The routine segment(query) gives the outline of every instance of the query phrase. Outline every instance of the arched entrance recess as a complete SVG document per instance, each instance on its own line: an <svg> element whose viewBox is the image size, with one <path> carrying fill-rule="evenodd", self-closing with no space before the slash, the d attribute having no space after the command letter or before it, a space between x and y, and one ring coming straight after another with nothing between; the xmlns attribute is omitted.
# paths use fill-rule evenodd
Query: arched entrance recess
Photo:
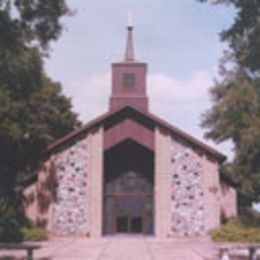
<svg viewBox="0 0 260 260"><path fill-rule="evenodd" d="M153 207L154 209L154 152L131 140L126 140L105 152L104 161L104 189L103 224L103 234L119 234L123 233L128 234L153 234L154 224Z"/></svg>

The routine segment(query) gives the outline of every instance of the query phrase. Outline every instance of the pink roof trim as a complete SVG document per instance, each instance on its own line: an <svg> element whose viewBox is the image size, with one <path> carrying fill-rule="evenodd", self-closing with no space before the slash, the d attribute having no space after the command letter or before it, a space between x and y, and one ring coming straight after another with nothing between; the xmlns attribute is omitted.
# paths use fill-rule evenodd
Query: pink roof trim
<svg viewBox="0 0 260 260"><path fill-rule="evenodd" d="M92 128L102 124L102 123L110 117L115 115L120 112L124 110L129 109L135 112L140 114L145 117L146 117L162 127L165 128L176 135L207 152L216 158L221 161L224 161L226 158L226 156L219 152L215 149L206 144L190 135L186 133L180 129L167 122L163 120L157 116L151 113L137 110L137 109L130 107L125 107L113 112L109 112L105 113L86 124L82 127L80 129L76 130L65 136L57 140L48 146L46 152L49 153L55 148L66 142L71 139L86 131L86 132L92 129Z"/></svg>

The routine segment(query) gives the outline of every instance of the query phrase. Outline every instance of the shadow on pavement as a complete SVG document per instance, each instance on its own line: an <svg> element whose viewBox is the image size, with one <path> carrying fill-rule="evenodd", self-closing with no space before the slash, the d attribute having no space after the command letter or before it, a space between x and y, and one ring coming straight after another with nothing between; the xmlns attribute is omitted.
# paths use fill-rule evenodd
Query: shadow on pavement
<svg viewBox="0 0 260 260"><path fill-rule="evenodd" d="M28 259L24 256L25 257L15 257L10 255L6 255L4 256L0 256L0 260L25 260ZM41 258L37 258L37 260L50 260L53 258L49 257L45 257Z"/></svg>

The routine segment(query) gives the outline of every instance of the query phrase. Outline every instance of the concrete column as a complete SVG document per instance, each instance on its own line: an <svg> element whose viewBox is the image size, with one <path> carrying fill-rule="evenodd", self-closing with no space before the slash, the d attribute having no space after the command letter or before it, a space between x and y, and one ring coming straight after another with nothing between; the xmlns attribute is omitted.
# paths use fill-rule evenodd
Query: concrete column
<svg viewBox="0 0 260 260"><path fill-rule="evenodd" d="M155 197L155 205L154 209L155 221L155 236L159 238L166 238L169 232L170 227L171 205L171 191L170 187L171 181L171 154L170 150L171 144L171 137L169 133L157 127L155 130Z"/></svg>
<svg viewBox="0 0 260 260"><path fill-rule="evenodd" d="M203 158L203 180L204 192L205 214L205 219L204 224L206 232L210 232L213 229L217 228L220 224L220 188L219 171L219 167L217 162L211 161L205 156Z"/></svg>
<svg viewBox="0 0 260 260"><path fill-rule="evenodd" d="M99 127L90 133L90 159L89 186L90 192L89 197L90 217L89 224L90 222L90 238L98 238L102 236L102 218L103 196L103 128Z"/></svg>

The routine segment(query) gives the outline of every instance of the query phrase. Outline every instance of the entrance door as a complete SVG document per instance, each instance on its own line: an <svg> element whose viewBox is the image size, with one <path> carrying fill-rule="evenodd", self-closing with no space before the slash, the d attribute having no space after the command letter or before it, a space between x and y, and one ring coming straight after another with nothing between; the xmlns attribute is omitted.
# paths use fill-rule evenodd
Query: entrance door
<svg viewBox="0 0 260 260"><path fill-rule="evenodd" d="M145 235L153 234L153 207L154 179L154 152L138 144L131 140L127 140L119 144L104 153L104 181L103 226L103 234L147 234Z"/></svg>
<svg viewBox="0 0 260 260"><path fill-rule="evenodd" d="M143 233L144 231L144 221L145 221L143 200L142 196L138 195L122 195L117 197L117 204L115 210L115 215L116 229L116 233Z"/></svg>
<svg viewBox="0 0 260 260"><path fill-rule="evenodd" d="M105 185L104 212L104 234L121 234L123 233L128 234L153 234L153 201L152 184L144 178L133 172L129 172L119 176L111 182Z"/></svg>

